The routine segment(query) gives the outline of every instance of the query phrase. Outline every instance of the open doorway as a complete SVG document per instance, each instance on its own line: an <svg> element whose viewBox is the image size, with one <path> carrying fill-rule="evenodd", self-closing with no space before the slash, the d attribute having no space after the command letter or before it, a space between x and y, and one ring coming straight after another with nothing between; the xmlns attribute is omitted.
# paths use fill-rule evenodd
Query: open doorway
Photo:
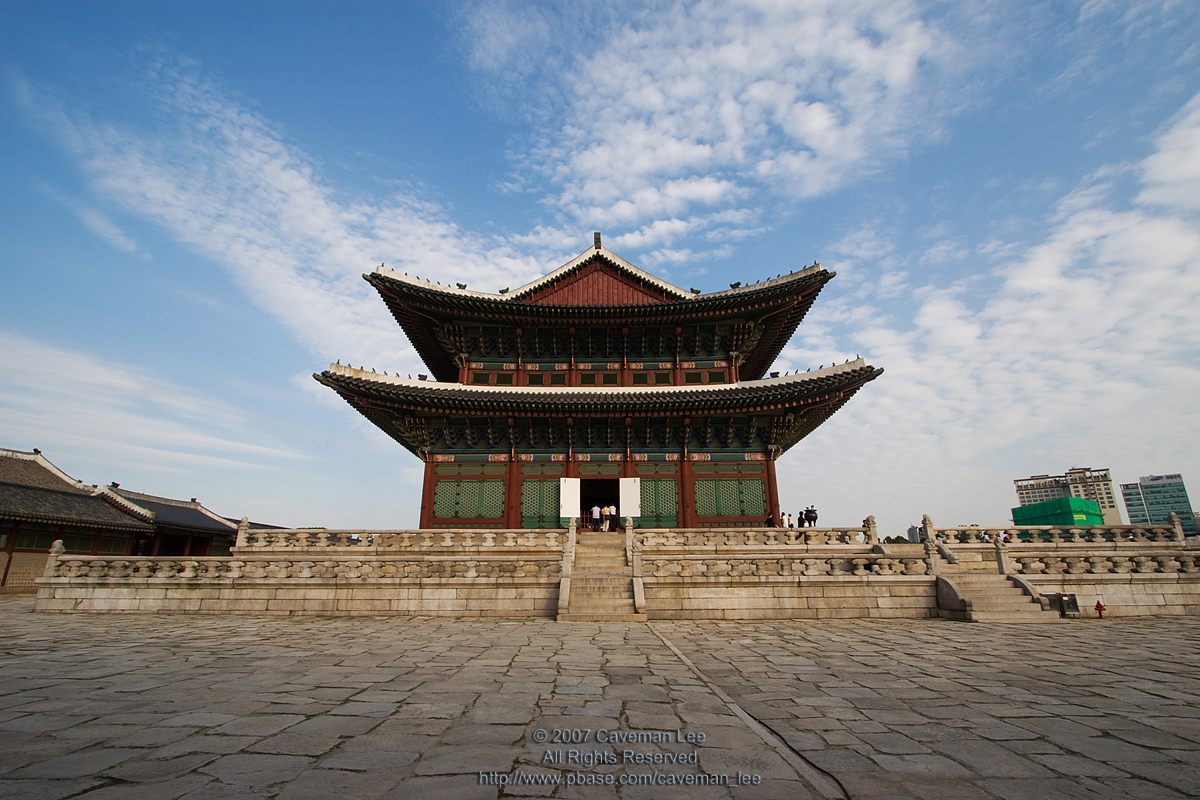
<svg viewBox="0 0 1200 800"><path fill-rule="evenodd" d="M606 505L616 507L619 502L619 478L583 478L580 482L580 495L582 510L581 518L587 521L587 529L593 530L591 510L594 505L603 509ZM618 508L618 521L620 509Z"/></svg>

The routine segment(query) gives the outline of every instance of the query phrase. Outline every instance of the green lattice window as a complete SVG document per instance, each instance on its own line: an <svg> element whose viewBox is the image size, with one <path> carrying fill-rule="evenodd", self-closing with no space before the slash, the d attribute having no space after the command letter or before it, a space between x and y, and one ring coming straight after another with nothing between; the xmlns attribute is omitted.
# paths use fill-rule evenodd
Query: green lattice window
<svg viewBox="0 0 1200 800"><path fill-rule="evenodd" d="M764 482L758 478L745 479L697 479L694 484L695 493L696 513L698 517L765 517L767 512Z"/></svg>
<svg viewBox="0 0 1200 800"><path fill-rule="evenodd" d="M442 479L435 484L433 514L435 518L498 518L504 516L504 480L452 480Z"/></svg>
<svg viewBox="0 0 1200 800"><path fill-rule="evenodd" d="M635 523L637 527L675 527L678 523L678 502L676 482L672 479L660 479L642 478L640 482L641 504L641 515Z"/></svg>
<svg viewBox="0 0 1200 800"><path fill-rule="evenodd" d="M522 482L522 528L560 528L559 508L559 481L555 479L544 480L528 479Z"/></svg>

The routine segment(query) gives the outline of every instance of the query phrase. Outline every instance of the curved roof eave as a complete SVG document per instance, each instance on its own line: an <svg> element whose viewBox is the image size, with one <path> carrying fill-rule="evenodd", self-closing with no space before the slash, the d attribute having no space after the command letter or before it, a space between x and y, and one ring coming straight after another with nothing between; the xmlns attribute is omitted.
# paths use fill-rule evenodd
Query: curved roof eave
<svg viewBox="0 0 1200 800"><path fill-rule="evenodd" d="M639 406L660 408L681 405L755 405L754 401L786 405L799 399L797 393L843 392L848 384L860 385L877 377L883 371L872 367L860 358L854 361L816 371L738 383L704 385L628 387L501 387L406 379L336 364L313 378L345 395L373 395L382 400L416 405L425 399L431 407L446 404L459 406L477 404L479 413L498 413L498 407L534 407L547 405L597 407L617 414L624 408L634 412ZM458 413L469 411L462 407Z"/></svg>

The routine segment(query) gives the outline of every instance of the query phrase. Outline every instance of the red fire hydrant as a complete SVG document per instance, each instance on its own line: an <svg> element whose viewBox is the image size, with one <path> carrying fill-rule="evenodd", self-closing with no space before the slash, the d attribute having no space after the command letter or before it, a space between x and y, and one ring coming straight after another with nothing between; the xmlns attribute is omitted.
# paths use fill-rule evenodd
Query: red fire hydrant
<svg viewBox="0 0 1200 800"><path fill-rule="evenodd" d="M1098 614L1099 618L1103 619L1106 607L1098 600L1094 607L1095 610Z"/></svg>

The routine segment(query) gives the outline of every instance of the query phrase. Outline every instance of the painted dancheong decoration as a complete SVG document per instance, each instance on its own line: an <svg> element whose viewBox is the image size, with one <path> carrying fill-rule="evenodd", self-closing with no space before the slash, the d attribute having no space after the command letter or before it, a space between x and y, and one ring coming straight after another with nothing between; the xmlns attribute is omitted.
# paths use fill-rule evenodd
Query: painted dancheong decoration
<svg viewBox="0 0 1200 800"><path fill-rule="evenodd" d="M414 278L382 267L363 277L374 286L427 365L434 380L406 379L336 364L314 377L337 392L378 427L425 462L420 528L559 528L597 506L616 506L618 518L632 517L635 527L746 527L780 523L774 461L847 402L860 387L884 372L860 359L804 373L763 378L822 289L835 275L818 264L763 282L708 294L676 287L636 267L605 248L597 232L594 246L563 266L520 288L495 294Z"/></svg>

